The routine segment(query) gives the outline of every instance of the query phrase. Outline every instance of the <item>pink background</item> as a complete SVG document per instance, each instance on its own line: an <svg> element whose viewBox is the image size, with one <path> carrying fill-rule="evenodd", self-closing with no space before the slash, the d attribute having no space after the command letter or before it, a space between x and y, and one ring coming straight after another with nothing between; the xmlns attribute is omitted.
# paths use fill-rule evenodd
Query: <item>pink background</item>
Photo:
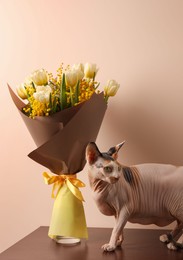
<svg viewBox="0 0 183 260"><path fill-rule="evenodd" d="M1 88L0 103L1 107L0 120L1 145L0 198L0 251L2 251L41 225L49 225L50 218L53 202L51 198L51 188L44 185L41 173L46 169L30 160L26 155L35 148L33 141L12 102L7 89L7 82L15 89L29 73L38 68L44 68L50 71L55 72L60 63L70 64L89 61L97 64L99 68L97 78L103 86L108 79L113 78L120 82L121 87L116 97L110 99L108 109L99 134L97 143L99 147L103 151L125 139L127 142L120 154L119 161L128 165L146 162L155 162L172 163L178 165L183 164L183 34L182 26L183 22L183 0L92 0L94 1L81 0L0 0L0 84ZM113 227L113 218L103 216L97 209L92 199L87 179L87 166L84 171L77 176L88 185L83 192L86 201L85 209L88 226ZM142 227L138 225L128 224L128 227Z"/></svg>

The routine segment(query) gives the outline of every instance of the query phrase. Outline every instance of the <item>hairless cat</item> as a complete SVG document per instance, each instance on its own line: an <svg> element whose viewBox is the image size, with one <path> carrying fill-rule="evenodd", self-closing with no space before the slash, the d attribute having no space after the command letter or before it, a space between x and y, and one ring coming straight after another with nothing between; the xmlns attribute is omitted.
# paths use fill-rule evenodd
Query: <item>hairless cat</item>
<svg viewBox="0 0 183 260"><path fill-rule="evenodd" d="M123 142L109 149L108 152L101 153L95 143L92 142L88 144L86 151L86 157L89 167L88 175L93 197L99 209L103 214L115 217L115 225L113 229L109 243L102 246L104 251L111 251L115 250L117 246L121 246L123 239L123 230L127 221L134 223L139 223L144 225L151 224L155 224L162 227L176 221L176 227L170 232L160 236L160 241L166 243L168 248L175 251L178 248L183 248L183 236L182 232L183 226L183 166L179 167L167 164L143 164L132 166L127 166L120 164L117 160L118 152L124 143ZM178 236L178 240L174 239Z"/></svg>

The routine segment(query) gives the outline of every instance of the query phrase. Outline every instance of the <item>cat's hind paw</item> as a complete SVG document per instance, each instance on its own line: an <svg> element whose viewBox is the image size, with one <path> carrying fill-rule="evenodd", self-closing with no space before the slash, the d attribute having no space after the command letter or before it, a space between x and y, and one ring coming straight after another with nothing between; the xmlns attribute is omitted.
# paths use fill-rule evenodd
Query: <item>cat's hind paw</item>
<svg viewBox="0 0 183 260"><path fill-rule="evenodd" d="M104 244L102 247L103 251L108 252L114 251L116 248L116 247L109 244Z"/></svg>
<svg viewBox="0 0 183 260"><path fill-rule="evenodd" d="M171 242L167 244L167 247L168 249L176 251L178 248L174 242Z"/></svg>

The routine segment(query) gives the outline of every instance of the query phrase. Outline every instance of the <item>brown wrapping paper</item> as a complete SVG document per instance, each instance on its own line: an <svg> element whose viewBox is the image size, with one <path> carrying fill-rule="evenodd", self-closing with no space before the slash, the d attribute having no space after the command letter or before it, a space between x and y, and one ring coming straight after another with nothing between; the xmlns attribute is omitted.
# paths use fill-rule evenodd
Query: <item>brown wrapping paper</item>
<svg viewBox="0 0 183 260"><path fill-rule="evenodd" d="M66 167L68 170L67 174L73 174L82 170L85 164L85 149L88 142L95 141L101 125L107 106L104 98L103 93L99 94L94 93L90 99L74 107L66 109L48 117L37 117L34 119L27 117L21 110L25 105L15 94L8 85L12 99L16 106L22 118L30 133L38 148L31 152L28 156L38 163L46 167L56 174L62 174Z"/></svg>

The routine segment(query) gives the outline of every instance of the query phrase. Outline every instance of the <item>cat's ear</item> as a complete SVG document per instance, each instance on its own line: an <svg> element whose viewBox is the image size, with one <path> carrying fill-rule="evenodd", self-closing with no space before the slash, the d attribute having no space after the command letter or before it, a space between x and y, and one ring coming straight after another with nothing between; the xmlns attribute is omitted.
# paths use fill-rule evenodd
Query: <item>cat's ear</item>
<svg viewBox="0 0 183 260"><path fill-rule="evenodd" d="M110 148L108 152L106 153L108 154L112 157L113 157L114 160L116 160L118 156L118 152L123 145L124 145L125 141L123 141L123 142L119 144L114 147Z"/></svg>
<svg viewBox="0 0 183 260"><path fill-rule="evenodd" d="M97 146L94 142L91 142L87 145L86 150L86 158L87 162L91 165L95 163L96 162L98 158L101 154Z"/></svg>

